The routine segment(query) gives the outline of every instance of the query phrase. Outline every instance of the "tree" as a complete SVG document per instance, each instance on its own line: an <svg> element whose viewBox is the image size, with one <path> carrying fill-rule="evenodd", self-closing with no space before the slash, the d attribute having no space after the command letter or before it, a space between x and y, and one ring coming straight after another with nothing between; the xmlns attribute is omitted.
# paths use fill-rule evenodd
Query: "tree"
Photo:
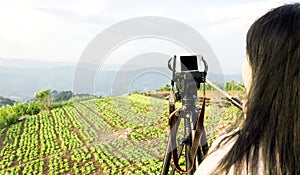
<svg viewBox="0 0 300 175"><path fill-rule="evenodd" d="M26 114L33 115L38 114L41 110L42 108L41 103L40 103L36 101L31 101L28 103L28 107L26 113Z"/></svg>
<svg viewBox="0 0 300 175"><path fill-rule="evenodd" d="M12 107L13 111L19 116L22 116L26 114L27 110L27 105L25 103L21 102L19 103L14 103L14 105Z"/></svg>
<svg viewBox="0 0 300 175"><path fill-rule="evenodd" d="M42 103L45 109L50 110L51 108L51 99L50 92L51 94L51 89L47 89L49 90L44 90L39 92L34 95L37 100Z"/></svg>
<svg viewBox="0 0 300 175"><path fill-rule="evenodd" d="M73 94L72 91L65 91L59 92L55 90L51 92L51 96L52 95L55 102L66 101L67 101L72 98Z"/></svg>
<svg viewBox="0 0 300 175"><path fill-rule="evenodd" d="M171 90L171 86L168 84L166 84L166 85L160 88L159 91L170 91Z"/></svg>

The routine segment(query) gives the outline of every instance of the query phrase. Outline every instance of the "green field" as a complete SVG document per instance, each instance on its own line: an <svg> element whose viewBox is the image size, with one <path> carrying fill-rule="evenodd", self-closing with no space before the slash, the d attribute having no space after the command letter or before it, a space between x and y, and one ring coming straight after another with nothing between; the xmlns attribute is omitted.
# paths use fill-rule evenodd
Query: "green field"
<svg viewBox="0 0 300 175"><path fill-rule="evenodd" d="M0 175L3 174L159 174L162 165L163 155L165 150L168 133L168 117L167 101L136 94L128 96L99 98L81 101L58 108L54 108L50 112L44 111L28 117L22 121L0 130ZM213 141L220 134L232 129L238 125L237 120L240 113L235 107L223 107L218 104L218 111L214 105L207 106L205 120L209 142Z"/></svg>

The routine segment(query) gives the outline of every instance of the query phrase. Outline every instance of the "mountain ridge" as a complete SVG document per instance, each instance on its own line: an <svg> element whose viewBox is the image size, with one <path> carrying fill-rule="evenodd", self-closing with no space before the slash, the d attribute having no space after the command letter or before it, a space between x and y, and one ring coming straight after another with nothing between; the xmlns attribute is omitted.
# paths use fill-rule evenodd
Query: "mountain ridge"
<svg viewBox="0 0 300 175"><path fill-rule="evenodd" d="M69 90L73 90L73 85L76 69L76 63L70 64L67 62L55 62L39 61L27 59L26 65L22 66L24 60L18 59L11 59L8 63L2 60L9 60L0 57L0 94L7 98L22 100L27 100L32 99L35 93L45 89L49 89L61 91ZM118 67L117 65L106 65L101 67L101 71L97 72L95 79L95 86L94 94L103 96L112 95L119 95L136 91L140 92L158 89L163 86L170 83L171 71L166 67L155 67L132 70L133 71L120 71L112 69ZM241 74L224 75L225 82L233 80L237 81L241 81ZM208 74L208 79L211 74ZM214 76L211 76L213 81Z"/></svg>

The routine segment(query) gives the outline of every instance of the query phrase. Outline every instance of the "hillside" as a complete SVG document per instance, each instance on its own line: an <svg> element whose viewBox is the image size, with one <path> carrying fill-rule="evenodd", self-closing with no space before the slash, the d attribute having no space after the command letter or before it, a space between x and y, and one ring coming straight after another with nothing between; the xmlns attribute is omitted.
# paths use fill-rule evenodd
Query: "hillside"
<svg viewBox="0 0 300 175"><path fill-rule="evenodd" d="M26 101L33 98L33 94L45 89L54 89L59 91L72 90L74 93L74 86L73 87L76 69L76 64L71 62L60 62L40 61L29 59L5 59L0 57L0 96L2 96L19 101ZM167 61L160 64L163 61L159 61L154 67L147 67L150 65L126 65L130 68L120 70L120 65L107 64L101 66L101 70L98 71L92 86L96 88L91 92L75 92L76 93L92 93L95 95L105 96L114 95L121 95L125 93L131 93L135 91L142 92L154 90L166 85L170 83L171 72L166 65ZM234 80L240 82L241 80L241 74L229 74L219 75L209 74L208 77L213 81L220 81L222 82ZM82 86L83 90L85 88L83 84ZM76 87L80 89L82 87Z"/></svg>
<svg viewBox="0 0 300 175"><path fill-rule="evenodd" d="M23 121L0 130L0 174L74 174L159 174L162 164L163 157L166 146L166 138L168 130L167 107L167 101L155 98L135 94L127 96L110 97L81 101L58 108L53 109L49 112L44 111L37 115L30 116ZM207 107L205 116L207 132L209 142L213 141L218 135L229 130L238 125L237 120L240 112L232 107L226 108L218 103L217 106L211 105Z"/></svg>

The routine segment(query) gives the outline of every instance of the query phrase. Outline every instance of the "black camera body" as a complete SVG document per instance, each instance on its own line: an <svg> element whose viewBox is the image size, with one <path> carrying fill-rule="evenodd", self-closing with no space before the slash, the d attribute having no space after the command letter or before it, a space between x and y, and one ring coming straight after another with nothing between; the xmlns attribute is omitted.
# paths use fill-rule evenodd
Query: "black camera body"
<svg viewBox="0 0 300 175"><path fill-rule="evenodd" d="M175 82L177 87L179 91L183 96L187 95L188 98L195 94L200 87L201 82L205 84L208 67L206 62L201 55L193 54L177 54L179 55L175 55L169 60L168 65L169 68L172 72L172 79L171 83L173 87ZM199 68L201 68L204 70L200 71L199 72Z"/></svg>

